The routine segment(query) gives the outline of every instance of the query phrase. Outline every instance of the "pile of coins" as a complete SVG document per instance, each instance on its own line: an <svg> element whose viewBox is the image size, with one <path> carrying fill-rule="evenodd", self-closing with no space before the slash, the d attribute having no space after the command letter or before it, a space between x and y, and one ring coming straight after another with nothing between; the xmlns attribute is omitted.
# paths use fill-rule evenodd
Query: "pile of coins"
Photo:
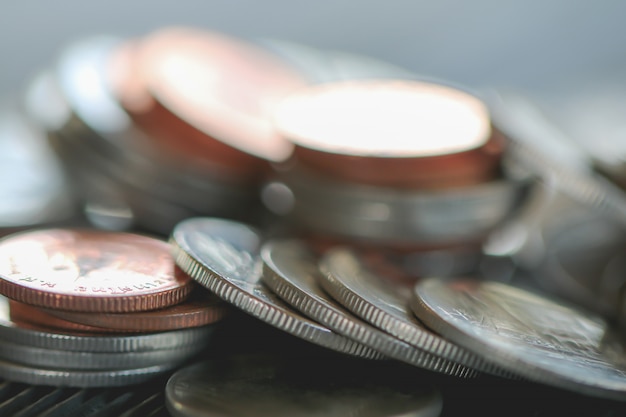
<svg viewBox="0 0 626 417"><path fill-rule="evenodd" d="M0 353L2 375L8 379L34 384L82 387L127 385L148 380L184 364L207 348L214 326L228 310L212 295L195 286L193 281L175 266L166 243L156 238L126 233L83 229L39 229L8 235L0 242L2 310Z"/></svg>
<svg viewBox="0 0 626 417"><path fill-rule="evenodd" d="M165 392L171 414L185 416L218 410L265 415L313 415L292 405L304 397L330 406L323 415L346 415L363 406L438 417L441 412L441 393L421 387L345 378L320 382L322 372L312 364L305 375L298 375L289 359L229 356L220 361L206 356L215 326L231 308L338 356L338 362L356 360L370 370L398 365L424 376L466 381L485 379L531 382L608 400L626 400L623 331L613 325L626 317L622 303L626 265L621 254L626 213L626 194L591 172L586 154L551 157L552 143L506 96L492 96L353 55L322 51L279 40L246 41L206 30L172 27L129 40L101 35L67 46L54 65L34 78L24 93L24 117L38 134L38 145L52 151L63 172L47 179L65 185L47 188L67 204L70 222L60 225L57 216L23 224L14 219L0 241L0 293L5 296L0 334L0 377L33 384L88 387L135 384L197 362L173 374ZM580 248L598 248L598 257L579 258ZM520 283L512 278L522 268L533 277ZM607 232L592 235L597 220ZM593 282L599 270L605 270L600 286ZM586 243L568 252L572 239ZM505 269L491 268L502 260L508 261ZM589 267L581 274L575 265Z"/></svg>

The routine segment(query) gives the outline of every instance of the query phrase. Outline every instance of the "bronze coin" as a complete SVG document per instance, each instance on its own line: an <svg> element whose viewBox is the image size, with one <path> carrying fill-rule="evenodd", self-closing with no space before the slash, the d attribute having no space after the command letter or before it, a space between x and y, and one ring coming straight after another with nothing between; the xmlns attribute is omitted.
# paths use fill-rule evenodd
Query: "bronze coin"
<svg viewBox="0 0 626 417"><path fill-rule="evenodd" d="M12 299L31 305L56 309L87 312L131 312L153 310L177 304L185 300L193 289L193 280L175 265L167 243L158 239L137 234L83 229L44 229L13 234L0 240L0 293Z"/></svg>
<svg viewBox="0 0 626 417"><path fill-rule="evenodd" d="M275 124L279 133L294 144L293 166L340 180L378 186L412 189L434 189L451 188L482 183L495 179L500 175L500 163L508 141L492 124L487 106L477 97L458 89L432 83L413 81L384 81L360 80L329 83L307 87L285 99L275 112Z"/></svg>
<svg viewBox="0 0 626 417"><path fill-rule="evenodd" d="M202 291L203 295L195 296L180 304L162 309L144 312L124 313L102 313L98 314L46 309L44 311L48 315L78 325L93 326L99 328L105 328L112 331L149 332L164 331L203 326L217 322L221 319L230 311L229 306L214 295L206 291Z"/></svg>
<svg viewBox="0 0 626 417"><path fill-rule="evenodd" d="M77 323L54 316L39 308L22 303L13 300L9 300L9 307L10 319L21 327L28 328L34 328L41 331L53 332L58 331L68 332L72 334L111 333L120 333L120 330L101 328Z"/></svg>
<svg viewBox="0 0 626 417"><path fill-rule="evenodd" d="M283 161L291 154L292 145L277 135L272 126L269 109L287 94L305 84L304 78L281 61L245 40L206 30L177 27L167 27L149 34L120 49L111 59L111 75L112 83L122 105L140 128L144 130L161 146L193 159L201 159L235 175L257 178L259 170L270 170L269 161Z"/></svg>

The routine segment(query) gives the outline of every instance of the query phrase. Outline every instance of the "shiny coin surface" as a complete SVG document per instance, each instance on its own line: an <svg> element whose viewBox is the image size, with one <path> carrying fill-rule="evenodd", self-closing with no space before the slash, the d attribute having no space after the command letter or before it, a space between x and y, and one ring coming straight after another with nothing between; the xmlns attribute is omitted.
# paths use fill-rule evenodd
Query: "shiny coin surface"
<svg viewBox="0 0 626 417"><path fill-rule="evenodd" d="M206 344L213 333L213 328L209 326L145 334L119 335L97 335L80 332L65 331L21 323L11 320L10 315L9 301L5 296L0 296L0 339L6 340L19 344L50 349L89 352L134 352L171 349L194 344Z"/></svg>
<svg viewBox="0 0 626 417"><path fill-rule="evenodd" d="M259 255L261 237L256 230L242 223L218 218L192 218L183 221L175 227L170 240L176 263L202 285L227 302L261 320L293 335L322 346L344 353L371 358L380 358L382 355L303 316L290 308L274 295L261 281L262 265Z"/></svg>
<svg viewBox="0 0 626 417"><path fill-rule="evenodd" d="M203 290L201 295L192 295L191 298L180 304L162 309L144 312L126 313L104 313L94 314L47 309L43 310L47 314L75 324L91 326L97 328L103 328L109 331L130 331L139 333L147 332L173 330L207 325L221 320L229 311L228 305L218 298Z"/></svg>
<svg viewBox="0 0 626 417"><path fill-rule="evenodd" d="M204 349L206 345L201 344L178 347L174 349L119 353L111 352L83 352L40 348L17 344L6 341L0 341L0 358L9 362L40 368L62 370L117 370L142 368L166 364L173 366L184 362Z"/></svg>
<svg viewBox="0 0 626 417"><path fill-rule="evenodd" d="M431 278L416 284L412 308L418 317L433 330L504 368L535 381L594 396L626 400L626 362L624 358L625 344L618 334L613 332L602 318L506 284L468 279L446 280Z"/></svg>
<svg viewBox="0 0 626 417"><path fill-rule="evenodd" d="M180 303L189 295L193 287L191 278L175 267L166 242L150 237L127 233L93 230L47 229L12 234L0 241L0 292L10 298L27 304L59 309L88 312L131 312L157 309Z"/></svg>
<svg viewBox="0 0 626 417"><path fill-rule="evenodd" d="M0 377L10 381L20 382L25 384L54 386L65 387L77 387L84 388L121 386L138 384L147 381L175 368L176 365L170 364L162 364L145 368L118 370L96 371L72 370L55 370L38 368L15 364L7 361L0 361Z"/></svg>
<svg viewBox="0 0 626 417"><path fill-rule="evenodd" d="M441 393L431 387L419 386L414 383L392 384L380 380L349 369L344 373L339 363L312 363L307 365L297 361L273 359L253 356L242 356L198 363L179 370L171 376L166 385L166 405L172 415L178 417L224 416L287 417L341 416L376 417L394 416L413 417L435 417L440 415L443 405ZM300 372L304 367L306 378Z"/></svg>
<svg viewBox="0 0 626 417"><path fill-rule="evenodd" d="M418 320L410 309L410 303L412 295L412 286L377 275L368 269L359 257L357 253L346 248L332 249L323 256L320 262L325 273L320 281L321 286L335 299L354 314L382 330L410 344L433 354L490 374L502 375L508 373L468 351L430 331ZM287 242L275 242L267 251L274 252L289 251L284 246Z"/></svg>
<svg viewBox="0 0 626 417"><path fill-rule="evenodd" d="M318 267L317 260L303 242L291 240L270 241L263 245L261 253L264 268L263 281L282 299L309 317L352 339L372 348L391 358L425 369L451 375L464 377L475 376L476 371L458 363L446 359L410 345L393 336L369 325L347 311L322 290L318 283L322 279Z"/></svg>

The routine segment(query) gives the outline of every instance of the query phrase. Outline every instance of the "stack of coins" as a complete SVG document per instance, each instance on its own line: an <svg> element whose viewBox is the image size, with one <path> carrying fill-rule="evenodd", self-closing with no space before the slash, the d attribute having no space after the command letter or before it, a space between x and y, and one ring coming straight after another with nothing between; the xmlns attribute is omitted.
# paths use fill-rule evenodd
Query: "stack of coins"
<svg viewBox="0 0 626 417"><path fill-rule="evenodd" d="M85 229L41 229L11 234L0 240L0 293L7 297L3 299L0 347L0 374L6 379L35 384L83 387L126 385L140 382L172 370L195 357L207 347L214 326L228 310L216 298L200 288L185 274L175 266L167 243L157 238L136 234Z"/></svg>
<svg viewBox="0 0 626 417"><path fill-rule="evenodd" d="M63 50L54 66L38 75L29 85L25 101L29 114L47 133L54 148L67 170L88 217L96 227L117 230L139 229L167 236L176 222L194 215L212 215L258 222L265 218L257 191L259 184L271 169L271 162L281 161L290 154L291 145L274 134L267 114L276 102L286 94L306 83L299 73L273 55L250 43L221 34L184 28L166 28L137 39L121 39L104 36L90 38L69 45Z"/></svg>
<svg viewBox="0 0 626 417"><path fill-rule="evenodd" d="M532 182L528 175L516 167L507 154L507 140L492 123L487 106L476 96L457 88L438 83L404 80L355 80L310 86L284 100L273 115L279 134L294 144L294 151L288 163L278 167L276 175L265 189L274 196L266 199L271 210L274 201L295 232L326 243L346 243L372 247L375 251L392 248L418 267L414 268L414 274L466 272L476 267L476 256L487 237L512 216L522 204Z"/></svg>

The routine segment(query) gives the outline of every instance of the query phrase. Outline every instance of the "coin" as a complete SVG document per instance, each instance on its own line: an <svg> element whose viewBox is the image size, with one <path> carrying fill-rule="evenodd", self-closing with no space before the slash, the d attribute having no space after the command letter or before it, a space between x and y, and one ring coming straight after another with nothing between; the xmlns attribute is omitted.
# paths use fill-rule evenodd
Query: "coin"
<svg viewBox="0 0 626 417"><path fill-rule="evenodd" d="M227 304L207 291L202 291L201 294L194 294L187 300L180 304L162 309L145 312L121 313L103 313L95 314L46 309L44 310L47 314L75 324L91 326L96 329L101 328L112 331L149 332L172 330L203 326L221 320L229 311Z"/></svg>
<svg viewBox="0 0 626 417"><path fill-rule="evenodd" d="M88 388L99 387L108 387L132 385L146 382L176 367L174 364L162 364L144 368L132 369L97 371L71 370L55 370L30 367L4 361L0 361L0 376L6 380L24 383L34 385L39 385Z"/></svg>
<svg viewBox="0 0 626 417"><path fill-rule="evenodd" d="M506 147L506 139L491 126L489 111L479 98L459 89L441 84L404 80L351 80L309 86L283 100L274 113L276 128L281 135L294 143L294 158L297 164L330 178L346 182L405 189L430 189L455 188L489 181L498 177L500 160Z"/></svg>
<svg viewBox="0 0 626 417"><path fill-rule="evenodd" d="M259 254L261 235L257 230L243 223L217 218L204 218L200 217L183 220L174 229L170 240L176 263L195 280L224 300L247 313L269 324L295 336L327 348L348 354L379 359L382 355L350 339L338 334L292 310L272 293L261 281L262 266Z"/></svg>
<svg viewBox="0 0 626 417"><path fill-rule="evenodd" d="M505 369L525 377L530 380L589 395L626 401L626 365L623 354L626 348L623 336L612 330L604 319L591 313L513 286L495 282L469 279L444 280L432 278L419 282L415 287L415 294L411 305L414 312L426 325L443 336Z"/></svg>
<svg viewBox="0 0 626 417"><path fill-rule="evenodd" d="M408 344L393 336L369 325L350 313L326 294L318 284L321 279L316 258L302 241L288 240L275 244L272 239L263 245L261 252L263 263L263 281L280 297L286 302L309 317L348 337L365 345L391 358L428 370L461 377L472 377L478 375L475 370Z"/></svg>
<svg viewBox="0 0 626 417"><path fill-rule="evenodd" d="M345 248L335 248L328 251L320 261L321 268L327 273L320 275L319 283L331 296L354 314L380 329L418 348L452 361L463 364L479 371L501 376L511 375L491 363L430 331L416 319L409 306L411 299L413 285L408 285L379 276L369 271L355 252ZM288 250L285 246L289 241L277 241L267 249L268 256Z"/></svg>
<svg viewBox="0 0 626 417"><path fill-rule="evenodd" d="M251 42L208 30L179 27L163 27L143 37L135 47L134 74L136 83L143 84L144 94L150 101L142 100L142 109L127 108L137 122L156 139L180 149L182 137L186 146L191 147L193 157L203 156L215 164L226 165L225 168L247 171L246 175L256 175L263 160L282 161L291 154L291 145L275 133L268 113L273 106L287 94L302 87L305 83L300 74ZM138 88L125 89L122 83L119 93L124 103L124 97Z"/></svg>
<svg viewBox="0 0 626 417"><path fill-rule="evenodd" d="M58 309L88 312L129 312L158 309L182 302L190 293L193 287L191 278L175 267L167 243L155 238L135 234L94 230L45 229L17 233L6 237L0 243L0 292L8 297L27 304Z"/></svg>
<svg viewBox="0 0 626 417"><path fill-rule="evenodd" d="M171 349L140 352L89 352L58 350L43 348L17 344L6 341L0 341L0 359L22 365L53 370L99 370L106 371L143 368L165 364L174 365L180 365L205 349L206 345L188 345Z"/></svg>
<svg viewBox="0 0 626 417"><path fill-rule="evenodd" d="M18 344L49 349L90 352L133 352L172 349L187 345L205 345L212 335L214 328L210 326L144 334L122 335L98 335L54 329L18 323L10 319L9 301L5 296L0 296L0 339L7 340Z"/></svg>
<svg viewBox="0 0 626 417"><path fill-rule="evenodd" d="M433 387L418 386L414 383L392 384L382 378L371 378L372 372L365 374L335 363L312 359L308 366L299 361L252 355L230 357L196 363L175 372L168 380L165 391L167 409L174 417L227 416L273 416L324 417L343 416L380 417L386 416L435 417L440 415L443 405L441 393Z"/></svg>

